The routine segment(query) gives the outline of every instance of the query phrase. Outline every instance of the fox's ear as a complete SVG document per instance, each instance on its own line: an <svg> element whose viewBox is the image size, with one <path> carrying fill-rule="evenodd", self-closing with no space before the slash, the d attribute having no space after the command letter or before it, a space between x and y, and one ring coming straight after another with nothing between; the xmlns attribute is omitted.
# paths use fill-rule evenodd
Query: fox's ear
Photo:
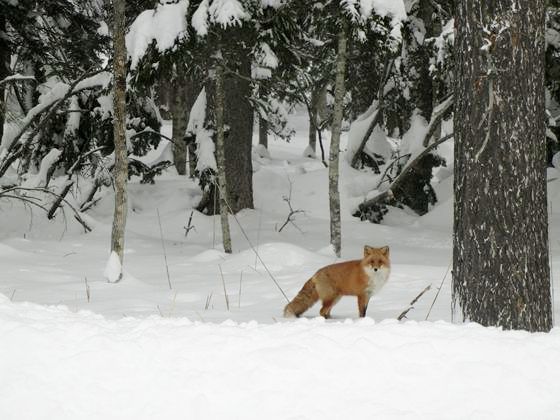
<svg viewBox="0 0 560 420"><path fill-rule="evenodd" d="M389 256L389 246L385 246L381 248L380 247L380 251L381 251L383 255L388 256Z"/></svg>
<svg viewBox="0 0 560 420"><path fill-rule="evenodd" d="M364 256L367 257L374 249L374 248L367 245L365 246L364 247Z"/></svg>

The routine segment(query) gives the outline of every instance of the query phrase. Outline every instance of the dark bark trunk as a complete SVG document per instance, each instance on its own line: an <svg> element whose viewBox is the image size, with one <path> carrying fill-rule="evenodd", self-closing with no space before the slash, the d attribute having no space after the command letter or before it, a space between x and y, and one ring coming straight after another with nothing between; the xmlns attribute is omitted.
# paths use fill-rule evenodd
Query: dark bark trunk
<svg viewBox="0 0 560 420"><path fill-rule="evenodd" d="M432 115L433 105L434 105L432 76L430 73L430 60L433 46L427 43L426 39L430 38L435 35L432 30L434 8L431 0L421 0L419 4L419 16L424 23L426 30L425 36L423 44L419 47L419 51L418 82L418 94L417 105L422 116L429 121Z"/></svg>
<svg viewBox="0 0 560 420"><path fill-rule="evenodd" d="M172 133L173 145L173 153L175 166L179 175L187 175L187 159L189 162L189 171L191 176L194 176L194 171L196 167L196 160L194 150L186 142L185 133L188 123L191 109L202 87L201 81L191 74L186 74L183 68L179 64L177 72L177 79L174 85L175 87L172 95L171 110L173 121L173 129ZM187 149L188 151L188 160L187 157Z"/></svg>
<svg viewBox="0 0 560 420"><path fill-rule="evenodd" d="M317 116L316 111L312 108L308 110L309 124L308 140L307 157L316 157L317 130Z"/></svg>
<svg viewBox="0 0 560 420"><path fill-rule="evenodd" d="M124 251L124 241L127 210L127 202L126 185L128 174L128 164L125 131L126 105L126 56L125 33L125 0L114 0L114 27L113 31L114 53L113 61L114 81L114 97L113 101L114 113L113 122L114 126L115 160L114 174L115 180L115 206L111 242L111 250L117 254L122 266ZM108 279L117 282L122 276L122 271L118 279Z"/></svg>
<svg viewBox="0 0 560 420"><path fill-rule="evenodd" d="M186 162L187 164L187 147L184 140L186 128L188 123L187 94L187 79L184 71L182 65L178 64L176 78L174 85L173 96L171 104L171 111L173 124L172 127L173 151L174 165L179 175L185 175L187 171Z"/></svg>
<svg viewBox="0 0 560 420"><path fill-rule="evenodd" d="M259 114L259 145L263 146L268 150L268 121ZM269 93L269 89L264 84L259 87L259 96L261 100L266 101Z"/></svg>
<svg viewBox="0 0 560 420"><path fill-rule="evenodd" d="M225 125L224 140L227 193L229 208L234 214L245 208L253 208L252 163L252 142L254 111L249 101L252 91L250 79L251 75L251 62L248 47L253 44L252 38L253 32L248 28L228 28L226 37L224 34L219 35L221 48L223 54L224 76L224 119ZM202 199L197 209L206 214L216 214L220 213L218 196L215 186L201 178L201 183L205 191ZM206 88L207 101L206 112L206 126L212 129L216 129L216 87L214 82L207 77Z"/></svg>
<svg viewBox="0 0 560 420"><path fill-rule="evenodd" d="M259 144L264 147L268 149L268 122L265 118L259 117Z"/></svg>
<svg viewBox="0 0 560 420"><path fill-rule="evenodd" d="M308 155L308 157L315 157L316 152L317 134L318 126L319 98L321 89L312 89L308 110L309 125L308 142L308 151L312 151L313 155L312 156Z"/></svg>
<svg viewBox="0 0 560 420"><path fill-rule="evenodd" d="M224 54L227 54L227 69L224 82L225 94L225 122L229 129L226 134L225 144L226 162L226 173L228 190L229 204L234 213L246 208L253 208L252 161L252 143L254 111L249 101L252 91L250 80L251 74L251 65L250 52L247 48L251 45L252 30L247 28L228 29L228 45L224 45Z"/></svg>
<svg viewBox="0 0 560 420"><path fill-rule="evenodd" d="M190 113L195 102L203 87L203 82L201 78L194 75L195 74L190 74L186 81L186 108L187 112L186 119L187 125L190 118ZM196 145L194 141L188 141L187 144L189 175L192 178L194 178L197 164Z"/></svg>
<svg viewBox="0 0 560 420"><path fill-rule="evenodd" d="M6 38L5 39L6 23L6 16L0 16L0 80L1 80L8 76L8 68L10 53ZM3 134L3 126L5 121L6 109L6 104L4 100L5 92L5 83L0 86L0 141Z"/></svg>
<svg viewBox="0 0 560 420"><path fill-rule="evenodd" d="M545 153L544 52L545 0L491 0L457 2L456 12L455 137L455 199L453 271L453 297L464 318L486 325L495 325L510 329L526 329L532 331L549 331L552 326L552 319L548 251ZM483 28L490 28L490 35L484 32Z"/></svg>

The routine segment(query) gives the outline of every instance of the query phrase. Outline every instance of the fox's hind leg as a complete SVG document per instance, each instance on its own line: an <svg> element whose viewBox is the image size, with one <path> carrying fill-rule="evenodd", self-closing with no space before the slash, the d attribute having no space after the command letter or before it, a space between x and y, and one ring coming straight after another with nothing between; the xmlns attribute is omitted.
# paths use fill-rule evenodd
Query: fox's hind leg
<svg viewBox="0 0 560 420"><path fill-rule="evenodd" d="M333 306L340 300L341 296L334 296L336 297L331 297L322 301L322 307L320 310L320 315L327 319L330 318L330 313Z"/></svg>

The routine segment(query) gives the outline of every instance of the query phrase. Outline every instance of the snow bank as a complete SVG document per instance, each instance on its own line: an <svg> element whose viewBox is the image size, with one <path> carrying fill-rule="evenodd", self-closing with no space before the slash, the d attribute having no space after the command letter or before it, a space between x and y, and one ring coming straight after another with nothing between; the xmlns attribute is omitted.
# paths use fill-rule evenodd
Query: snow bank
<svg viewBox="0 0 560 420"><path fill-rule="evenodd" d="M474 325L457 326L446 323L387 322L376 323L372 320L329 322L319 319L262 325L255 322L211 324L179 319L153 317L145 319L124 318L118 321L110 321L89 312L73 313L62 307L44 307L28 303L14 304L0 294L0 373L0 419L149 419L158 418L219 419L232 418L255 419L430 418L524 419L528 418L555 419L560 409L560 329L548 334L531 334L523 332L503 332Z"/></svg>

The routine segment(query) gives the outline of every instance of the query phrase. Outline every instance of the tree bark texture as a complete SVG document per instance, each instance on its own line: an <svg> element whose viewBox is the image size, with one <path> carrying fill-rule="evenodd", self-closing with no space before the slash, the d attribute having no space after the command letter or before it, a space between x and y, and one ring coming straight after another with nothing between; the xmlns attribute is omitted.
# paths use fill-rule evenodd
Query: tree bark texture
<svg viewBox="0 0 560 420"><path fill-rule="evenodd" d="M185 175L187 171L187 148L184 137L188 122L187 95L187 83L186 76L181 64L178 62L175 87L172 93L173 97L171 105L172 121L172 138L174 142L172 146L173 152L173 157L176 170L179 175Z"/></svg>
<svg viewBox="0 0 560 420"><path fill-rule="evenodd" d="M259 144L263 146L268 149L268 122L265 118L259 117Z"/></svg>
<svg viewBox="0 0 560 420"><path fill-rule="evenodd" d="M190 150L186 142L185 133L188 123L191 109L202 87L202 82L193 75L187 74L181 65L177 65L177 76L172 95L171 110L173 121L172 137L173 141L173 153L175 166L179 175L187 175L187 150L189 150L188 156L190 176L194 176L194 170L196 167L195 159L193 159L193 151Z"/></svg>
<svg viewBox="0 0 560 420"><path fill-rule="evenodd" d="M330 216L330 232L331 244L337 256L341 257L341 226L340 205L339 182L339 165L340 139L343 115L343 103L345 92L345 80L347 53L347 23L343 21L338 36L338 44L336 66L334 105L329 163L329 194Z"/></svg>
<svg viewBox="0 0 560 420"><path fill-rule="evenodd" d="M251 62L249 46L253 44L252 38L253 34L250 28L229 28L222 49L228 67L224 74L225 106L224 113L225 123L228 128L225 135L226 174L228 189L228 202L234 213L246 208L253 208L253 197L252 138L253 132L254 110L249 101L252 93L251 79Z"/></svg>
<svg viewBox="0 0 560 420"><path fill-rule="evenodd" d="M316 153L317 133L318 108L319 102L319 89L313 89L311 92L308 111L309 123L308 144L310 151L311 149L314 155Z"/></svg>
<svg viewBox="0 0 560 420"><path fill-rule="evenodd" d="M222 235L224 250L227 253L232 253L232 247L228 215L227 193L228 189L225 168L226 170L224 120L225 93L224 84L224 71L222 66L218 65L216 69L216 88L215 92L216 120L216 160L218 176L219 198Z"/></svg>
<svg viewBox="0 0 560 420"><path fill-rule="evenodd" d="M10 57L10 53L9 48L7 41L4 37L6 29L6 16L0 16L0 80L1 80L8 76L8 66ZM5 83L0 86L0 141L3 135L3 127L5 120L6 113L5 92Z"/></svg>
<svg viewBox="0 0 560 420"><path fill-rule="evenodd" d="M464 318L485 325L500 326L507 329L525 329L531 331L549 331L552 326L549 261L545 155L546 151L545 128L544 55L545 0L482 0L457 2L456 6L455 139L455 200L453 258L453 302Z"/></svg>
<svg viewBox="0 0 560 420"><path fill-rule="evenodd" d="M259 145L263 146L268 150L268 121L259 114ZM259 96L261 100L266 101L269 94L269 88L263 83L259 88Z"/></svg>
<svg viewBox="0 0 560 420"><path fill-rule="evenodd" d="M125 0L114 0L114 27L113 31L114 53L113 61L114 81L114 96L113 100L114 114L113 123L114 127L115 159L114 175L115 181L115 204L111 242L111 250L117 254L122 265L124 252L125 230L127 211L127 195L126 186L128 175L128 164L125 131L126 107L126 56L125 33Z"/></svg>

